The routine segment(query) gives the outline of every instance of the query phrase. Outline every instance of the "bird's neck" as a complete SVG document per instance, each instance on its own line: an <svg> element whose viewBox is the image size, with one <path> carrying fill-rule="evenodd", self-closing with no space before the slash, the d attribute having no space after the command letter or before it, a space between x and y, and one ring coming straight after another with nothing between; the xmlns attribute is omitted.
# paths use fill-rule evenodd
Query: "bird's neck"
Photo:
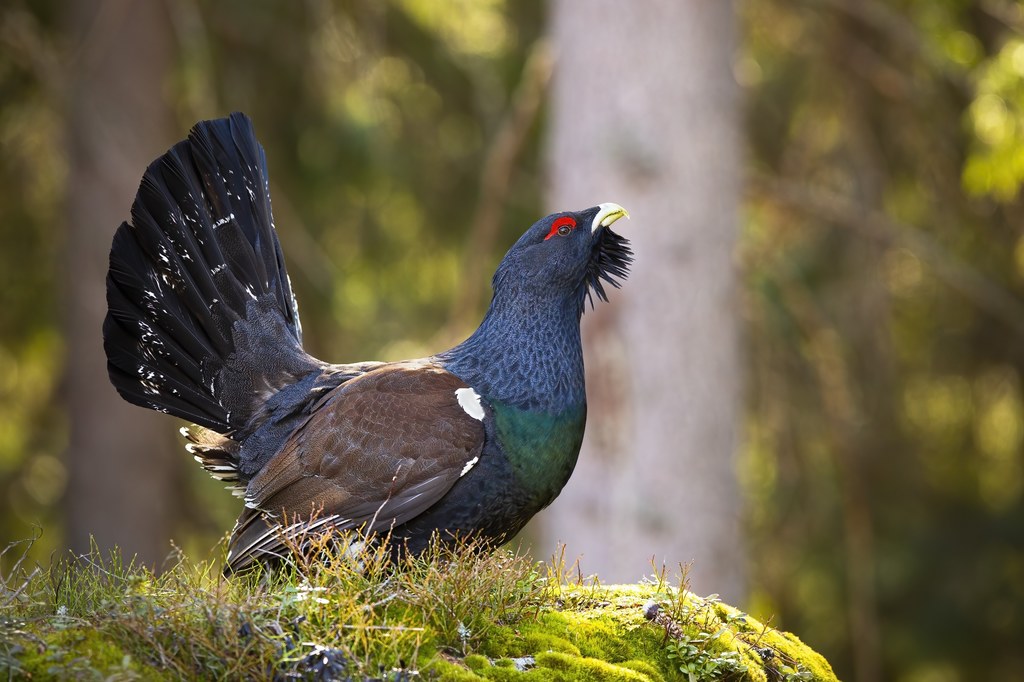
<svg viewBox="0 0 1024 682"><path fill-rule="evenodd" d="M461 344L439 356L448 370L460 377L487 399L519 409L555 414L585 405L585 387L579 322L580 314L578 301L574 299L540 296L504 296L496 294L483 321L474 334Z"/></svg>

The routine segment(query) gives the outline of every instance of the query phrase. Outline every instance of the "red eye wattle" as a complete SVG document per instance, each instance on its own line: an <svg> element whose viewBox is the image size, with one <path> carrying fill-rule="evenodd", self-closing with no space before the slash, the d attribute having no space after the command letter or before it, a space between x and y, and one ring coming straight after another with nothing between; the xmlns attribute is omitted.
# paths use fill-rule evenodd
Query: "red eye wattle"
<svg viewBox="0 0 1024 682"><path fill-rule="evenodd" d="M571 233L572 230L576 228L576 222L574 218L568 216L564 216L555 220L552 225L551 229L545 239L545 241L555 236L566 236Z"/></svg>

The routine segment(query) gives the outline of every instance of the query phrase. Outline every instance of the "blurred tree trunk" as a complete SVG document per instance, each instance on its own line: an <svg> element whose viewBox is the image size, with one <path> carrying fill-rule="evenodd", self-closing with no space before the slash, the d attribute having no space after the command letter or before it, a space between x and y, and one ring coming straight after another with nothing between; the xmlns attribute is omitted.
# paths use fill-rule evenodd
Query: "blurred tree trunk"
<svg viewBox="0 0 1024 682"><path fill-rule="evenodd" d="M66 252L64 277L66 342L65 397L70 419L69 478L66 501L67 543L74 551L88 550L91 535L103 550L115 545L151 565L168 554L175 483L168 418L124 403L108 381L100 329L105 312L105 280L110 244L115 229L129 214L131 203L146 165L169 144L170 112L162 92L172 56L169 23L163 3L126 0L76 0L66 9L71 51L67 106L68 175Z"/></svg>
<svg viewBox="0 0 1024 682"><path fill-rule="evenodd" d="M731 70L735 38L732 3L709 0L647 0L634 2L557 0L552 4L551 35L557 50L549 145L552 208L575 209L613 200L631 210L632 220L615 226L633 241L636 258L632 276L612 302L584 315L589 411L587 438L575 474L557 502L540 518L542 548L563 540L571 557L581 553L583 572L596 572L604 582L631 581L651 572L651 558L672 568L681 562L694 562L690 576L694 589L741 602L745 595L745 570L740 529L741 504L733 465L741 416L741 381L735 272L731 256L737 239L740 123L738 92Z"/></svg>

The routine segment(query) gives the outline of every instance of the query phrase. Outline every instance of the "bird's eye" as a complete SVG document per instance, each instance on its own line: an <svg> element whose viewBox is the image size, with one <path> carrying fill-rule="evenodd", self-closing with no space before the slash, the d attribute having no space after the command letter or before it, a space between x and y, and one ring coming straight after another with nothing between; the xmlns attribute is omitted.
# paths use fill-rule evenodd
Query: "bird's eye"
<svg viewBox="0 0 1024 682"><path fill-rule="evenodd" d="M569 216L563 216L554 221L548 234L545 238L545 241L557 235L563 237L568 236L576 226L576 222L575 219Z"/></svg>

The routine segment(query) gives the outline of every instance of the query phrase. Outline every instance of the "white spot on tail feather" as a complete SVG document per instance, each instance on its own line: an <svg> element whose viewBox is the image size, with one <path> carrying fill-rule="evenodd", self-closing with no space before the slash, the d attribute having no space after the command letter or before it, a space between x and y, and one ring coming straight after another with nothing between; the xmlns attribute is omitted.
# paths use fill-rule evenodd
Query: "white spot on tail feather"
<svg viewBox="0 0 1024 682"><path fill-rule="evenodd" d="M480 397L472 388L459 388L455 392L459 404L468 415L475 419L482 421L485 415L484 410L481 404Z"/></svg>

